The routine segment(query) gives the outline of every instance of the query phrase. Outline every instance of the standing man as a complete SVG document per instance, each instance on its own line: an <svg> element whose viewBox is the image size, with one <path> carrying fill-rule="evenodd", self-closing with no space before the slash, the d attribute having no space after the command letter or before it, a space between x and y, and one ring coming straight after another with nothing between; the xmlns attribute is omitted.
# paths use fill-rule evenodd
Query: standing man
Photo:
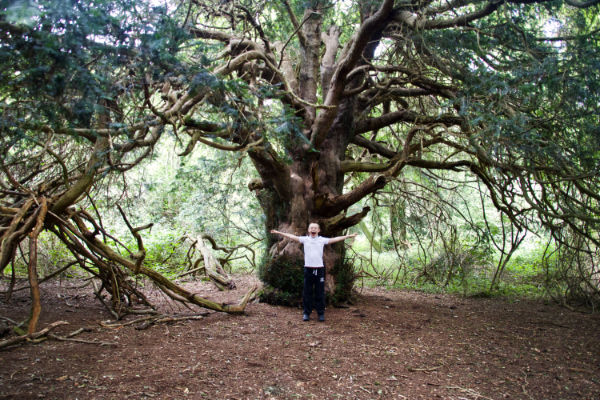
<svg viewBox="0 0 600 400"><path fill-rule="evenodd" d="M291 234L280 232L276 230L271 230L271 233L280 235L301 243L304 245L304 256L305 262L304 279L303 302L304 310L303 321L309 321L313 306L313 292L315 299L315 307L320 323L325 321L324 313L325 309L325 270L323 262L323 251L324 245L331 244L350 238L358 236L354 234L332 238L325 238L318 235L320 231L320 226L316 223L310 223L308 229L309 235L299 237Z"/></svg>

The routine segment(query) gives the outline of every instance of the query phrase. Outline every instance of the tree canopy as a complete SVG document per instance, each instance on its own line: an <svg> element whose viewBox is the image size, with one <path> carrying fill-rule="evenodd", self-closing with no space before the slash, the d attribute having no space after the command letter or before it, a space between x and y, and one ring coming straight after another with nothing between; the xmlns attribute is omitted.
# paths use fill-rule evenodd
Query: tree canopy
<svg viewBox="0 0 600 400"><path fill-rule="evenodd" d="M160 4L127 1L2 1L0 21L0 81L1 90L0 186L2 243L0 270L7 268L19 244L29 236L30 277L35 275L35 239L41 230L51 231L70 248L77 262L94 264L109 286L111 265L149 276L172 294L189 299L194 297L144 265L143 228L129 227L138 244L139 253L123 258L108 242L99 211L77 206L93 203L94 194L150 157L157 143L171 135L186 148L178 155L188 157L200 145L248 156L257 172L248 189L255 191L266 217L266 227L301 234L312 221L319 222L326 236L359 224L371 209L360 202L394 183L407 168L435 175L442 171L462 172L475 178L496 207L518 231L545 228L566 253L592 261L597 254L600 213L599 167L600 132L598 0L380 1L185 1ZM268 236L267 246L271 257L300 254L297 245ZM331 269L343 262L342 244L325 254ZM334 272L328 279L331 291L340 285Z"/></svg>

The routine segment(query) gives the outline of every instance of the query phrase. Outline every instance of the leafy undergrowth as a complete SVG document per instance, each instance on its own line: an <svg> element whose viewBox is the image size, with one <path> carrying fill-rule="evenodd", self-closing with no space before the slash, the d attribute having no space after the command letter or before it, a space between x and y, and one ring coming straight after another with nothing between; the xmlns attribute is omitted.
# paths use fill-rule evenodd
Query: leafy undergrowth
<svg viewBox="0 0 600 400"><path fill-rule="evenodd" d="M325 323L301 321L301 310L260 304L249 304L245 317L214 313L201 320L156 325L144 330L135 330L136 324L119 328L101 328L98 323L110 317L87 289L69 289L75 284L68 282L69 287L48 285L43 290L43 316L39 328L58 320L66 320L71 324L56 330L63 334L88 325L92 330L76 337L85 340L111 343L115 346L52 341L13 347L0 352L3 363L0 373L0 398L5 399L307 399L434 399L596 399L600 397L600 339L597 334L600 323L599 316L576 313L564 308L532 301L507 302L500 298L463 299L455 296L368 288L357 295L356 305L346 309L327 308ZM232 302L257 281L253 277L237 276L238 290L227 294L218 292L207 282L188 282L187 286L212 300ZM26 318L30 305L24 290L16 293L8 304L0 304L0 315L16 320ZM151 296L164 312L189 314L188 310L180 309L155 293Z"/></svg>

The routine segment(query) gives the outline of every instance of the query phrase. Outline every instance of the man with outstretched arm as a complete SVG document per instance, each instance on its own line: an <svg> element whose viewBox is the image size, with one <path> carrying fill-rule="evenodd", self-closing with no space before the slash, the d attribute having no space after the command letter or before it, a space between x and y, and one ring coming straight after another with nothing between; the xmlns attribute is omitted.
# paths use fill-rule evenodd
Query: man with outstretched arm
<svg viewBox="0 0 600 400"><path fill-rule="evenodd" d="M271 230L271 233L280 235L301 243L304 245L304 256L305 260L304 279L303 302L304 310L303 321L309 321L313 306L313 292L315 300L315 307L320 323L325 321L324 313L325 309L325 279L323 257L323 251L324 245L331 244L350 238L358 236L354 234L332 238L325 238L318 235L320 231L320 226L316 223L311 223L308 228L308 236L303 236L299 237L292 234L280 232L276 230Z"/></svg>

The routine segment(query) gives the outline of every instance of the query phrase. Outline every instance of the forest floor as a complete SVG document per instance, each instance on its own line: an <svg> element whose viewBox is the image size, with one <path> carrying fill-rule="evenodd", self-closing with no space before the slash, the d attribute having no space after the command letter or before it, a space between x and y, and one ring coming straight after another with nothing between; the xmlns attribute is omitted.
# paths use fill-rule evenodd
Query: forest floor
<svg viewBox="0 0 600 400"><path fill-rule="evenodd" d="M109 346L51 340L11 347L0 351L0 399L356 399L600 399L600 315L577 313L563 307L536 301L471 298L379 289L361 289L350 309L326 308L326 322L317 322L314 312L310 322L302 322L302 310L263 304L250 304L244 317L213 313L203 319L154 325L145 330L136 330L134 325L117 328L101 328L98 322L110 319L110 315L93 296L91 288L76 289L73 281L44 285L42 292L43 312L38 330L59 319L70 323L52 332L63 335L83 326L92 329L75 337L82 340L113 343ZM229 293L218 292L210 283L198 281L184 284L211 300L236 302L256 280L249 276L237 276L238 289ZM0 315L19 321L27 317L30 306L28 292L15 292L9 303L0 305ZM190 314L152 291L151 298L165 313Z"/></svg>

